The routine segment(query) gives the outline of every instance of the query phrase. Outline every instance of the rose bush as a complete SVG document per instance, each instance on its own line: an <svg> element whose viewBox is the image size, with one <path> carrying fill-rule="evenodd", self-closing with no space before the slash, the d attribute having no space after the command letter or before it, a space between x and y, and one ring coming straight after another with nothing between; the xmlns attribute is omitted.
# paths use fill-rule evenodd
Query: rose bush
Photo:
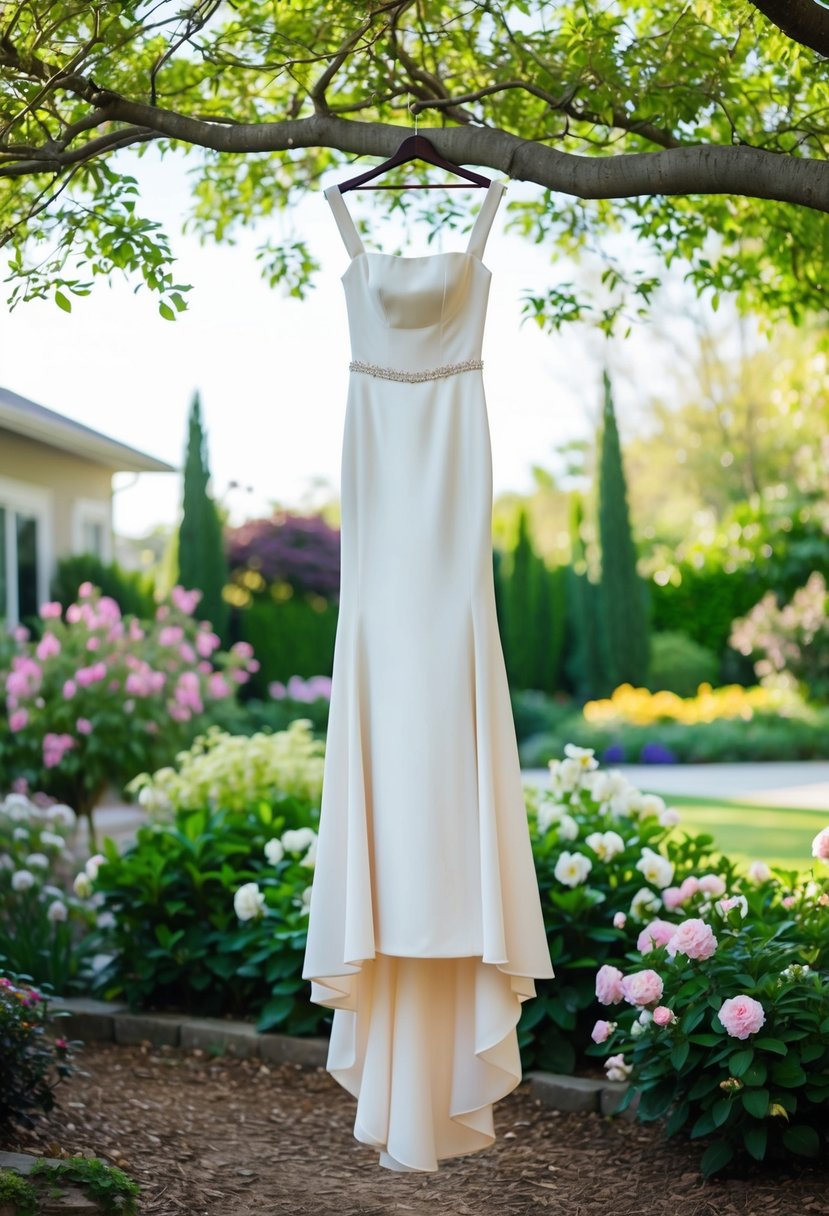
<svg viewBox="0 0 829 1216"><path fill-rule="evenodd" d="M192 619L201 593L173 587L169 601L159 604L152 622L122 615L117 603L88 582L80 586L78 600L67 607L64 621L59 602L42 604L43 636L30 640L24 627L15 630L13 652L0 674L0 691L4 694L8 718L6 731L0 731L0 760L7 776L26 779L30 788L43 789L88 816L107 783L119 785L140 770L161 766L208 724L210 703L233 697L237 688L259 667L248 644L238 643L228 652L218 652L219 641L208 622Z"/></svg>
<svg viewBox="0 0 829 1216"><path fill-rule="evenodd" d="M704 897L723 892L734 876L735 866L713 849L711 836L678 832L679 814L659 797L640 793L619 771L599 769L592 751L567 744L565 759L550 762L550 789L525 786L532 845L555 979L537 984L538 998L525 1006L518 1031L525 1066L568 1072L590 1063L583 1055L591 1043L591 1028L600 1012L594 988L595 973L610 957L633 947L645 927L658 934L654 919L669 903L676 907L687 903L698 886Z"/></svg>
<svg viewBox="0 0 829 1216"><path fill-rule="evenodd" d="M639 1093L638 1116L647 1121L666 1117L665 1134L709 1139L700 1164L705 1175L716 1173L738 1157L818 1156L829 1143L829 883L824 876L805 877L756 863L745 873L732 875L722 892L704 890L699 881L687 884L684 900L663 899L664 916L676 919L655 921L640 934L634 949L619 948L615 963L605 963L595 975L595 995L601 1006L618 1006L613 1020L597 1019L588 1054L604 1054L608 1078L631 1080L622 1109ZM824 829L814 839L812 853L823 864L829 851L829 829ZM640 978L647 973L655 978L645 985Z"/></svg>
<svg viewBox="0 0 829 1216"><path fill-rule="evenodd" d="M51 1032L59 1028L58 1019L65 1015L50 1011L51 995L32 986L27 978L5 969L5 960L0 959L0 1106L0 1130L13 1121L29 1128L33 1127L39 1114L49 1112L55 1105L55 1089L59 1082L71 1074L73 1053L80 1043Z"/></svg>

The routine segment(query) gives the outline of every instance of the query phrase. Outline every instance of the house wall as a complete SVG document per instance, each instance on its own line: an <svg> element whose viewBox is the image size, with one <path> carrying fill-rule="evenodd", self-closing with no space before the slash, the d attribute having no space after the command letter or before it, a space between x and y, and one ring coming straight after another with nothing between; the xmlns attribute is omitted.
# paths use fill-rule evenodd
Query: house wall
<svg viewBox="0 0 829 1216"><path fill-rule="evenodd" d="M111 552L112 470L83 458L0 428L0 492L4 479L13 488L12 483L20 483L36 491L46 491L50 502L49 525L51 553L47 555L50 569L58 558L81 551L82 519L100 519L106 523L107 544Z"/></svg>

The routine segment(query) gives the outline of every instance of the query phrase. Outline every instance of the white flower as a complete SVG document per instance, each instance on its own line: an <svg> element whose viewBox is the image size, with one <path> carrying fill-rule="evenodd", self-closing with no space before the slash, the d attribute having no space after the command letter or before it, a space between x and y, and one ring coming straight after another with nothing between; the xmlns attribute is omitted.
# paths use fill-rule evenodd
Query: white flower
<svg viewBox="0 0 829 1216"><path fill-rule="evenodd" d="M645 1026L652 1021L653 1017L652 1011L644 1008L640 1012L638 1018L638 1022Z"/></svg>
<svg viewBox="0 0 829 1216"><path fill-rule="evenodd" d="M46 829L41 832L40 839L41 845L61 849L64 847L65 842L63 837Z"/></svg>
<svg viewBox="0 0 829 1216"><path fill-rule="evenodd" d="M548 831L552 824L557 822L566 812L562 806L547 801L543 801L538 807L536 815L539 833L543 836Z"/></svg>
<svg viewBox="0 0 829 1216"><path fill-rule="evenodd" d="M617 832L611 830L603 833L595 832L586 837L586 843L602 861L609 861L624 851L625 843L623 839Z"/></svg>
<svg viewBox="0 0 829 1216"><path fill-rule="evenodd" d="M264 845L264 851L266 858L271 865L276 865L284 856L285 850L280 838L273 838Z"/></svg>
<svg viewBox="0 0 829 1216"><path fill-rule="evenodd" d="M565 851L561 853L554 870L555 877L563 884L572 887L579 885L585 881L592 867L592 861L581 853L570 853Z"/></svg>
<svg viewBox="0 0 829 1216"><path fill-rule="evenodd" d="M26 859L26 866L34 868L48 869L50 864L49 859L43 852L32 852Z"/></svg>
<svg viewBox="0 0 829 1216"><path fill-rule="evenodd" d="M68 910L65 903L60 899L55 899L50 904L47 910L47 917L53 923L66 921L68 916Z"/></svg>
<svg viewBox="0 0 829 1216"><path fill-rule="evenodd" d="M581 748L571 743L565 745L564 751L566 756L576 761L584 770L592 770L598 768L598 762L595 758L595 754L594 749L589 749Z"/></svg>
<svg viewBox="0 0 829 1216"><path fill-rule="evenodd" d="M642 873L645 880L662 889L670 886L674 873L674 865L660 854L655 852L646 846L643 850L640 859L636 864L636 868Z"/></svg>
<svg viewBox="0 0 829 1216"><path fill-rule="evenodd" d="M664 827L672 827L677 825L680 821L680 815L678 809L671 807L667 807L658 816L660 825Z"/></svg>
<svg viewBox="0 0 829 1216"><path fill-rule="evenodd" d="M18 826L13 829L12 835L14 840L21 841L28 841L29 837L29 831L26 827Z"/></svg>
<svg viewBox="0 0 829 1216"><path fill-rule="evenodd" d="M762 860L754 860L748 868L747 873L748 878L753 882L758 884L767 881L771 876L771 871L768 865Z"/></svg>
<svg viewBox="0 0 829 1216"><path fill-rule="evenodd" d="M315 868L317 855L318 839L316 837L301 860L302 865L309 868Z"/></svg>
<svg viewBox="0 0 829 1216"><path fill-rule="evenodd" d="M77 819L75 811L67 805L58 803L49 808L49 817L52 821L60 823L64 826L70 828L75 826Z"/></svg>
<svg viewBox="0 0 829 1216"><path fill-rule="evenodd" d="M635 800L642 797L639 793L617 769L597 773L592 785L592 797L601 805L606 807L612 815L617 816L628 813Z"/></svg>
<svg viewBox="0 0 829 1216"><path fill-rule="evenodd" d="M18 891L24 891L30 889L35 883L35 876L29 871L25 869L21 869L12 874L11 885L13 890Z"/></svg>
<svg viewBox="0 0 829 1216"><path fill-rule="evenodd" d="M53 884L44 884L42 888L42 894L45 896L50 896L55 899L64 897L64 891L59 887Z"/></svg>
<svg viewBox="0 0 829 1216"><path fill-rule="evenodd" d="M107 929L114 928L116 924L116 918L113 912L109 910L104 910L97 915L96 922L96 926L100 929Z"/></svg>
<svg viewBox="0 0 829 1216"><path fill-rule="evenodd" d="M746 917L748 910L748 903L744 894L721 899L716 901L715 906L718 912L724 916L733 908L738 907L742 917Z"/></svg>
<svg viewBox="0 0 829 1216"><path fill-rule="evenodd" d="M634 1021L630 1027L630 1033L632 1037L638 1037L646 1032L646 1026L639 1021ZM621 1077L611 1078L614 1079L625 1079Z"/></svg>
<svg viewBox="0 0 829 1216"><path fill-rule="evenodd" d="M645 794L641 796L641 800L639 805L640 813L643 817L647 817L651 816L658 817L665 811L666 805L662 797L655 794Z"/></svg>
<svg viewBox="0 0 829 1216"><path fill-rule="evenodd" d="M604 1062L604 1066L609 1080L623 1081L627 1079L633 1069L633 1065L627 1064L622 1053L606 1058Z"/></svg>
<svg viewBox="0 0 829 1216"><path fill-rule="evenodd" d="M303 912L309 911L312 891L312 886L309 885L303 890L301 899L302 901L302 908Z"/></svg>
<svg viewBox="0 0 829 1216"><path fill-rule="evenodd" d="M85 872L92 882L97 878L99 866L106 861L105 856L99 853L90 857L85 864Z"/></svg>
<svg viewBox="0 0 829 1216"><path fill-rule="evenodd" d="M641 888L634 896L631 902L630 913L633 918L641 920L648 919L656 914L662 907L661 898L648 888Z"/></svg>
<svg viewBox="0 0 829 1216"><path fill-rule="evenodd" d="M244 884L234 893L234 910L240 920L247 920L256 918L264 915L265 906L265 898L255 881Z"/></svg>
<svg viewBox="0 0 829 1216"><path fill-rule="evenodd" d="M297 829L285 831L282 835L281 842L286 852L291 853L300 853L307 849L313 842L316 838L316 833L310 827L305 827Z"/></svg>
<svg viewBox="0 0 829 1216"><path fill-rule="evenodd" d="M568 814L566 813L561 816L558 826L558 834L560 839L571 841L577 839L579 832L578 822Z"/></svg>
<svg viewBox="0 0 829 1216"><path fill-rule="evenodd" d="M92 884L90 879L85 871L80 871L75 877L72 885L76 895L83 899L88 898L92 893Z"/></svg>
<svg viewBox="0 0 829 1216"><path fill-rule="evenodd" d="M559 795L575 791L579 786L584 768L578 760L569 757L562 761L558 762L555 769L550 764L551 778L550 788Z"/></svg>
<svg viewBox="0 0 829 1216"><path fill-rule="evenodd" d="M2 853L0 856L0 868L7 869L15 869L15 862L9 853Z"/></svg>

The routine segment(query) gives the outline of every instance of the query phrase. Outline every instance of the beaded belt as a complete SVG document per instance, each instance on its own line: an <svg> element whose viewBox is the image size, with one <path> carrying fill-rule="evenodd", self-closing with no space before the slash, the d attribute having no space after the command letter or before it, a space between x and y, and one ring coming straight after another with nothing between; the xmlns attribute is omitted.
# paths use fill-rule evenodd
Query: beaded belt
<svg viewBox="0 0 829 1216"><path fill-rule="evenodd" d="M432 369L413 371L401 371L358 360L354 360L349 363L350 370L364 373L376 377L386 379L413 382L419 382L442 378L468 370L482 369L484 361L471 359L460 362L445 365Z"/></svg>

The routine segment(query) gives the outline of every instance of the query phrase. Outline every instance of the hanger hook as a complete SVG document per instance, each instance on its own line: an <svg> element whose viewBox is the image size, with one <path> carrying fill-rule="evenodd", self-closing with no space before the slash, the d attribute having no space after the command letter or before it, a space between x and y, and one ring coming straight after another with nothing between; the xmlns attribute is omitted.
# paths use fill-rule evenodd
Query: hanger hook
<svg viewBox="0 0 829 1216"><path fill-rule="evenodd" d="M408 103L408 108L414 120L414 133L417 137L418 129L418 113L412 111L412 105L411 94L409 94L410 100Z"/></svg>

